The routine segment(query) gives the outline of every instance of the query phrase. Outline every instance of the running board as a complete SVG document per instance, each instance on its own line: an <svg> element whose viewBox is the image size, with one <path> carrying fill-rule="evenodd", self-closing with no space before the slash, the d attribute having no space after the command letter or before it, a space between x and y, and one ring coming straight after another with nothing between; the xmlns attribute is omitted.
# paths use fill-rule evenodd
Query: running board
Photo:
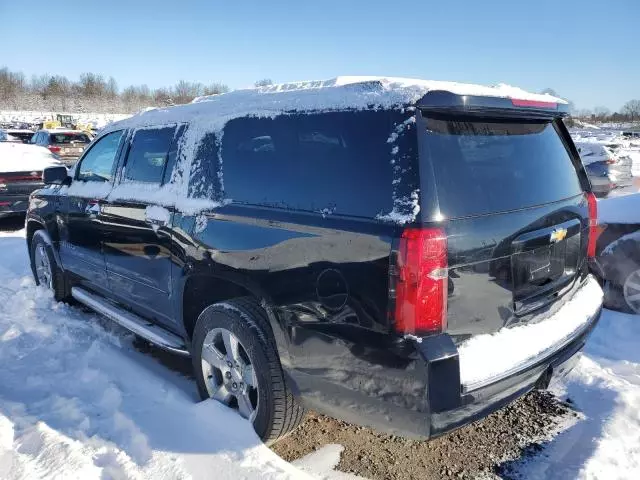
<svg viewBox="0 0 640 480"><path fill-rule="evenodd" d="M78 287L73 287L71 290L72 297L81 303L112 320L130 331L163 349L167 350L180 355L186 356L190 355L183 341L179 336L167 331L160 327L145 320L138 316L115 305L103 298Z"/></svg>

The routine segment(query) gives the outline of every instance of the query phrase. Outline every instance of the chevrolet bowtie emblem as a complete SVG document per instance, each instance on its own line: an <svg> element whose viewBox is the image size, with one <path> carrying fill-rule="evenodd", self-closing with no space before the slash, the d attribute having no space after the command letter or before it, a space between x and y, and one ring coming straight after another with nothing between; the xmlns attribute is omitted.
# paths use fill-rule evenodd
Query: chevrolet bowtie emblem
<svg viewBox="0 0 640 480"><path fill-rule="evenodd" d="M567 235L567 229L559 228L561 229L556 229L551 233L550 238L550 242L552 243L556 243L565 239Z"/></svg>

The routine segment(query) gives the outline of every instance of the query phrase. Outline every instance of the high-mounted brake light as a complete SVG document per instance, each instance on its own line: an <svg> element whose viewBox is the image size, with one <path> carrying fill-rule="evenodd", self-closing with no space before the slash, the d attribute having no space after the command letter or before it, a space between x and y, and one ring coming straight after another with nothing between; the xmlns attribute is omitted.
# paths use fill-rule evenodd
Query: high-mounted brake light
<svg viewBox="0 0 640 480"><path fill-rule="evenodd" d="M534 100L518 99L511 99L512 105L518 107L541 108L548 108L557 109L558 104L555 102L538 101Z"/></svg>
<svg viewBox="0 0 640 480"><path fill-rule="evenodd" d="M447 256L447 239L445 231L440 228L408 228L403 231L400 241L395 279L395 328L398 333L424 335L443 332L446 328L448 281Z"/></svg>
<svg viewBox="0 0 640 480"><path fill-rule="evenodd" d="M587 254L588 258L594 258L596 254L596 245L598 236L602 233L602 230L598 228L597 211L597 200L595 196L592 192L588 192L587 196L589 223L588 239Z"/></svg>

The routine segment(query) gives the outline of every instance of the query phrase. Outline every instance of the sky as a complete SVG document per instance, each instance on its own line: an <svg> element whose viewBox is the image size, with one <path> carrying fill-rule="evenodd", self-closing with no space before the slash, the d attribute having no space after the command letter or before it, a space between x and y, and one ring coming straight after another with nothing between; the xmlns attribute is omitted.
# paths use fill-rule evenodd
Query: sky
<svg viewBox="0 0 640 480"><path fill-rule="evenodd" d="M280 82L331 78L340 75L370 75L401 76L488 84L507 83L534 91L550 88L582 109L604 106L617 111L627 100L640 98L640 3L636 0L537 0L533 1L507 0L317 0L313 1L251 0L170 0L50 1L31 0L27 3L11 0L0 0L0 66L31 74L60 74L76 80L82 72L92 72L114 77L121 88L133 84L146 84L152 88L172 85L181 80L209 83L222 82L233 88L246 87L265 77Z"/></svg>

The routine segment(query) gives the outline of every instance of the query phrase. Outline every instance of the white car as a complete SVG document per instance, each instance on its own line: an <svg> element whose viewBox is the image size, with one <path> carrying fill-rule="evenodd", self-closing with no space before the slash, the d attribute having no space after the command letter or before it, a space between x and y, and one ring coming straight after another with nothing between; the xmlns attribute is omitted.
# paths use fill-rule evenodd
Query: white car
<svg viewBox="0 0 640 480"><path fill-rule="evenodd" d="M42 179L42 172L46 167L64 165L48 149L19 142L0 142L0 218L11 215L26 213L29 196L33 191L43 186Z"/></svg>

